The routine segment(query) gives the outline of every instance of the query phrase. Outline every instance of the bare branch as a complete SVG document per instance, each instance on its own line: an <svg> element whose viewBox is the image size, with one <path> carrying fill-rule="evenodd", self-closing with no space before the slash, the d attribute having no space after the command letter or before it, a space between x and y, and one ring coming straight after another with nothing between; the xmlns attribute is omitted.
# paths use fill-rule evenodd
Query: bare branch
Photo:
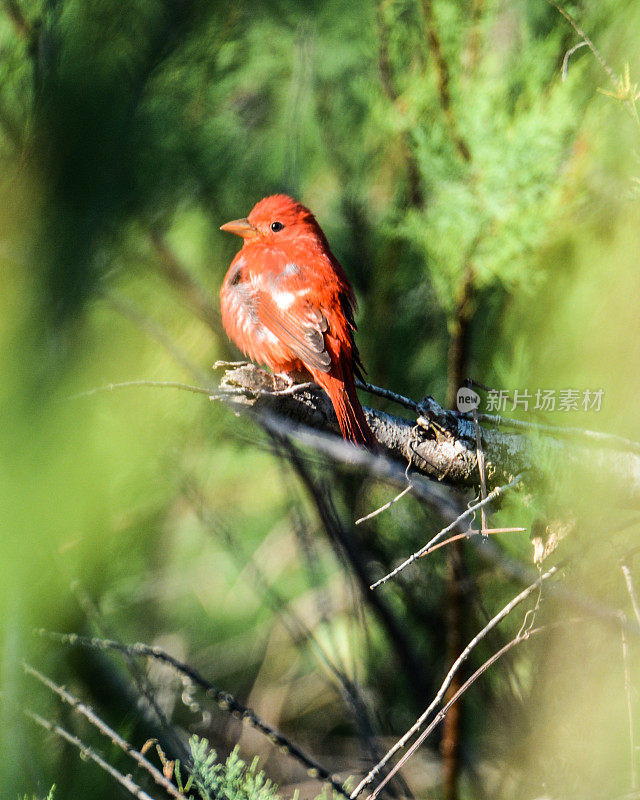
<svg viewBox="0 0 640 800"><path fill-rule="evenodd" d="M150 762L144 756L107 724L88 706L66 690L28 664L23 663L23 668L26 674L30 675L43 684L70 706L81 714L99 731L138 763L145 771L149 773L155 782L160 786L171 796L180 800L184 797L172 783Z"/></svg>
<svg viewBox="0 0 640 800"><path fill-rule="evenodd" d="M253 710L243 705L231 694L218 688L199 674L197 670L172 656L161 648L140 643L126 644L113 640L82 636L75 634L64 634L40 629L34 633L68 645L100 650L114 651L127 656L148 657L165 663L190 680L201 689L222 708L231 712L233 716L243 720L264 735L276 746L306 767L308 775L330 784L335 792L346 798L349 797L336 777L312 757L266 722L261 719Z"/></svg>
<svg viewBox="0 0 640 800"><path fill-rule="evenodd" d="M213 393L211 389L203 387L172 381L134 380L122 382L106 384L102 386L96 387L68 396L66 400L73 400L80 399L97 394L125 388L150 387L157 388L172 388L205 395L211 397Z"/></svg>
<svg viewBox="0 0 640 800"><path fill-rule="evenodd" d="M423 557L454 542L476 537L480 537L484 540L486 536L505 533L524 532L528 529L521 527L503 527L501 528L486 528L484 531L471 529L466 532L458 534L438 543L427 550L423 555Z"/></svg>
<svg viewBox="0 0 640 800"><path fill-rule="evenodd" d="M612 500L631 505L640 505L640 455L627 451L567 441L546 432L535 442L522 435L481 428L488 489L510 482L515 475L529 472L533 477L540 472L540 464L551 464L566 473L588 482L596 477L600 485L606 485ZM412 471L460 487L473 487L479 485L479 473L473 422L452 411L447 411L428 396L421 402L417 428L413 421L365 408L365 414L376 439L389 457L406 465L408 455ZM228 404L238 411L252 410L263 418L266 412L277 413L317 430L338 432L337 422L329 399L320 389L297 392L289 397L279 396L275 390L285 388L277 377L253 365L247 365L225 373L220 385L220 394L229 393ZM354 463L362 460L355 447L351 447Z"/></svg>
<svg viewBox="0 0 640 800"><path fill-rule="evenodd" d="M137 785L129 775L123 775L106 761L94 750L77 737L53 722L28 709L22 709L23 713L29 718L48 731L57 735L78 749L82 758L90 759L113 778L138 800L155 800Z"/></svg>
<svg viewBox="0 0 640 800"><path fill-rule="evenodd" d="M584 31L570 13L565 10L556 0L547 0L547 2L555 8L569 23L576 33L580 36L583 41L589 48L609 77L613 85L617 87L617 78L614 72L593 42Z"/></svg>
<svg viewBox="0 0 640 800"><path fill-rule="evenodd" d="M475 514L476 511L483 508L488 504L500 496L509 489L519 484L522 480L522 476L518 476L507 485L501 487L497 487L483 500L476 504L471 506L461 514L451 523L437 533L430 541L417 551L415 552L388 574L371 585L370 589L375 589L397 575L400 572L432 549L436 543L442 540L446 534L450 532L463 520Z"/></svg>
<svg viewBox="0 0 640 800"><path fill-rule="evenodd" d="M640 625L640 606L633 582L632 576L629 568L625 563L621 563L621 569L626 583L627 589L638 624Z"/></svg>
<svg viewBox="0 0 640 800"><path fill-rule="evenodd" d="M629 663L628 646L626 631L626 616L621 610L620 615L621 626L620 627L624 676L624 682L627 710L629 733L630 759L631 783L632 790L635 791L638 787L638 780L636 766L636 753L634 731L631 676Z"/></svg>
<svg viewBox="0 0 640 800"><path fill-rule="evenodd" d="M361 380L356 380L356 386L360 389L374 395L390 400L404 407L417 413L419 412L419 404L415 401L399 394L388 389L382 388Z"/></svg>
<svg viewBox="0 0 640 800"><path fill-rule="evenodd" d="M396 774L436 727L446 716L448 711L476 680L504 655L518 644L540 633L545 632L555 627L555 625L547 625L539 628L525 631L514 638L495 653L465 681L460 688L443 707L429 725L397 763L389 772L372 793L368 796L367 800L375 800L383 788Z"/></svg>
<svg viewBox="0 0 640 800"><path fill-rule="evenodd" d="M496 614L474 638L470 641L451 667L433 700L423 714L418 718L414 724L393 746L385 755L383 759L378 763L352 792L351 798L357 797L367 785L371 783L397 751L403 748L409 740L424 724L432 712L441 701L445 694L453 678L474 648L507 616L521 603L525 600L540 586L542 582L553 576L558 571L558 567L553 567L516 596Z"/></svg>
<svg viewBox="0 0 640 800"><path fill-rule="evenodd" d="M375 517L387 510L412 490L412 485L409 485L389 501L365 516L355 520L355 525L358 525Z"/></svg>

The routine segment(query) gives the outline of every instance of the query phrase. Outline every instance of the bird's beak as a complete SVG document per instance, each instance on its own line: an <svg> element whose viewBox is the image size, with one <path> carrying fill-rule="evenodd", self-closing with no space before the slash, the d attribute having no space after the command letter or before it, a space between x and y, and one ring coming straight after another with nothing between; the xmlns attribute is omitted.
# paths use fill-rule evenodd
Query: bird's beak
<svg viewBox="0 0 640 800"><path fill-rule="evenodd" d="M221 225L220 230L232 233L242 237L244 239L250 239L255 238L258 234L258 230L245 218L242 219L234 220Z"/></svg>

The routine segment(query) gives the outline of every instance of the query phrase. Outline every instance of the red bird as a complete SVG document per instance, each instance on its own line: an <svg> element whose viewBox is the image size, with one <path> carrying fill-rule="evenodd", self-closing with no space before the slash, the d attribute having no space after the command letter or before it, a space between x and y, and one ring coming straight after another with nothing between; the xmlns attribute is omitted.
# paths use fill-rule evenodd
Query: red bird
<svg viewBox="0 0 640 800"><path fill-rule="evenodd" d="M242 236L244 245L234 259L224 280L220 294L223 325L228 335L250 359L267 365L274 372L309 375L327 392L332 402L344 439L374 448L375 440L368 425L356 392L355 376L360 377L362 366L354 340L356 300L350 283L339 263L332 253L325 236L309 209L287 196L281 194L265 198L257 203L247 218L225 223L220 229Z"/></svg>

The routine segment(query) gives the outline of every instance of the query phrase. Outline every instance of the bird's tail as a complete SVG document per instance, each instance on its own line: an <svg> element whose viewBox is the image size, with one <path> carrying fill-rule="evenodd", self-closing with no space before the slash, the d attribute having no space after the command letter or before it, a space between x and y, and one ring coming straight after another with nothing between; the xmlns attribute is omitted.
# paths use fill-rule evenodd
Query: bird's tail
<svg viewBox="0 0 640 800"><path fill-rule="evenodd" d="M342 434L345 440L376 450L378 445L366 419L356 391L354 378L350 370L338 370L343 374L319 373L313 376L316 380L328 394L332 402Z"/></svg>

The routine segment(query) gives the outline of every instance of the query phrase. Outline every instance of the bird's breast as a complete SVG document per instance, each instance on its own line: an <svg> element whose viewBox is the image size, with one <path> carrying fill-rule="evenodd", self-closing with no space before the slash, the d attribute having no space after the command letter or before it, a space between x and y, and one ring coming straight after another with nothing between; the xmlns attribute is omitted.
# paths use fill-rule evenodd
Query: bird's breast
<svg viewBox="0 0 640 800"><path fill-rule="evenodd" d="M259 314L260 298L263 291L272 292L281 309L289 305L295 298L291 298L286 290L270 287L273 281L268 275L251 270L244 257L240 256L234 260L223 283L220 295L223 326L229 337L242 351L252 359L272 366L279 359L280 341L260 320Z"/></svg>

